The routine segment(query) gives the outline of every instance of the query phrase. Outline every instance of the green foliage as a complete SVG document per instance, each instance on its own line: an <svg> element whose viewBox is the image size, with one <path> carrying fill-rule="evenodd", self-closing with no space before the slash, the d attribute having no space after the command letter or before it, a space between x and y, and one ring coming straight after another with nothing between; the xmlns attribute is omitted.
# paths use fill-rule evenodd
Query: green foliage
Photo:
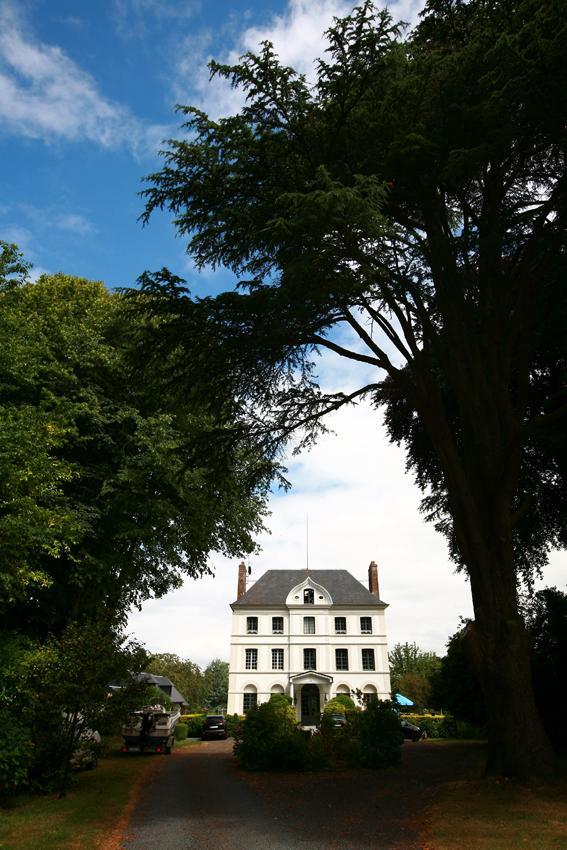
<svg viewBox="0 0 567 850"><path fill-rule="evenodd" d="M219 659L215 659L209 663L204 672L204 676L206 688L205 705L212 711L226 708L228 700L228 679L229 667L228 663Z"/></svg>
<svg viewBox="0 0 567 850"><path fill-rule="evenodd" d="M236 714L226 715L227 733L229 737L236 737L238 727L240 726L246 717Z"/></svg>
<svg viewBox="0 0 567 850"><path fill-rule="evenodd" d="M305 767L308 759L308 744L296 720L294 708L286 701L280 699L281 695L272 695L269 701L253 707L247 712L246 719L235 731L235 739L234 752L241 766L248 770L300 769Z"/></svg>
<svg viewBox="0 0 567 850"><path fill-rule="evenodd" d="M366 706L365 710L352 715L349 720L349 727L354 745L354 758L357 766L372 768L381 768L400 765L401 759L401 746L403 739L398 717L391 704L385 701L373 700Z"/></svg>
<svg viewBox="0 0 567 850"><path fill-rule="evenodd" d="M349 697L348 699L351 705L346 705L344 701L337 698L333 698L326 703L323 709L323 715L334 714L338 713L344 715L346 714L347 709L354 710L355 706L354 702Z"/></svg>
<svg viewBox="0 0 567 850"><path fill-rule="evenodd" d="M397 642L389 653L390 672L392 693L400 693L410 698L418 705L424 706L428 704L431 691L431 682L440 668L441 662L435 653L421 650L415 643L406 643L402 644Z"/></svg>
<svg viewBox="0 0 567 850"><path fill-rule="evenodd" d="M127 687L123 690L131 698L142 695L143 691L131 677L131 673L140 669L147 657L136 643L126 643L123 635L115 626L106 622L83 621L69 625L60 637L51 636L43 643L12 634L0 633L0 714L3 720L0 729L0 743L4 754L2 782L5 791L26 787L42 789L58 789L63 796L69 784L71 762L75 754L91 736L91 730L115 726L129 706L127 701L109 694L108 685L112 680L131 681L132 691Z"/></svg>
<svg viewBox="0 0 567 850"><path fill-rule="evenodd" d="M330 714L324 712L321 727L321 734L312 735L302 731L295 718L295 712L284 695L273 695L269 702L260 704L249 711L244 721L238 725L234 733L235 743L234 751L242 767L249 770L311 770L327 767L341 768L346 766L378 768L399 765L402 738L398 718L389 703L374 701L363 711L350 711L346 726L335 729L328 722Z"/></svg>
<svg viewBox="0 0 567 850"><path fill-rule="evenodd" d="M346 712L351 711L355 711L356 707L355 703L351 696L344 694L338 694L330 701L339 704L343 706Z"/></svg>
<svg viewBox="0 0 567 850"><path fill-rule="evenodd" d="M182 722L178 722L175 728L175 740L179 741L187 739L188 735L188 725Z"/></svg>
<svg viewBox="0 0 567 850"><path fill-rule="evenodd" d="M147 671L154 674L169 677L186 700L189 707L192 711L202 709L206 702L206 684L203 673L198 665L187 659L182 659L172 653L160 653L152 656L147 667Z"/></svg>
<svg viewBox="0 0 567 850"><path fill-rule="evenodd" d="M454 718L450 715L412 714L403 714L402 716L411 723L418 726L426 733L428 738L454 738L459 737L458 727Z"/></svg>
<svg viewBox="0 0 567 850"><path fill-rule="evenodd" d="M567 594L555 588L546 588L537 592L528 601L525 608L525 614L532 655L532 672L537 706L549 736L559 750L567 752L567 730L563 722L558 722L558 707L566 704L567 692L566 674L567 666Z"/></svg>
<svg viewBox="0 0 567 850"><path fill-rule="evenodd" d="M467 641L466 624L450 638L447 644L447 652L442 660L440 669L432 681L431 701L435 707L450 713L458 721L463 721L482 730L486 725L487 715L484 700L473 665Z"/></svg>
<svg viewBox="0 0 567 850"><path fill-rule="evenodd" d="M208 571L207 558L212 549L235 555L253 549L252 535L261 528L263 485L235 442L221 454L208 451L210 433L222 430L223 424L192 399L187 389L173 389L157 363L140 370L134 357L142 324L123 296L108 291L103 284L61 274L41 277L35 284L27 283L18 260L4 247L3 267L7 269L9 285L0 287L0 601L7 626L21 627L22 622L42 637L49 631L60 632L71 617L96 616L98 611L125 612L129 606L180 585L183 575L197 576Z"/></svg>
<svg viewBox="0 0 567 850"><path fill-rule="evenodd" d="M146 686L143 692L143 703L139 704L137 708L141 708L146 705L162 705L167 712L173 708L173 704L169 696L156 685L146 685Z"/></svg>
<svg viewBox="0 0 567 850"><path fill-rule="evenodd" d="M201 735L205 714L198 714L196 715L181 715L180 719L187 727L187 736L191 738L197 738Z"/></svg>

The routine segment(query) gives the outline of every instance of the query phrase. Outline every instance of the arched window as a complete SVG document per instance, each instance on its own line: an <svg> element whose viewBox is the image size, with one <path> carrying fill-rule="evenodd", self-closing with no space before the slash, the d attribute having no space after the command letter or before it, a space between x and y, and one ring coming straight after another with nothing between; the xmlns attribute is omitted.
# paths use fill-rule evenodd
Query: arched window
<svg viewBox="0 0 567 850"><path fill-rule="evenodd" d="M282 685L278 684L274 684L271 688L271 694L284 694L284 689Z"/></svg>
<svg viewBox="0 0 567 850"><path fill-rule="evenodd" d="M253 685L247 685L244 690L243 699L243 713L249 710L257 704L257 688Z"/></svg>
<svg viewBox="0 0 567 850"><path fill-rule="evenodd" d="M304 604L314 604L314 590L311 588L305 588L303 594L303 598Z"/></svg>
<svg viewBox="0 0 567 850"><path fill-rule="evenodd" d="M373 701L377 701L378 697L376 688L372 685L366 685L363 690L363 699L366 706Z"/></svg>

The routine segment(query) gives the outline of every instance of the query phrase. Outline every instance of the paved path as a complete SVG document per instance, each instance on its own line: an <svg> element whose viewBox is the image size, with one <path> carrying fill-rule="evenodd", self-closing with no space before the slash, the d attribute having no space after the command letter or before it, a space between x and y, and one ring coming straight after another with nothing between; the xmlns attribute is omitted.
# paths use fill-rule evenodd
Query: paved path
<svg viewBox="0 0 567 850"><path fill-rule="evenodd" d="M432 789L441 782L478 776L480 763L479 754L468 747L451 751L425 743L404 745L404 768L381 771L348 771L295 774L247 774L238 769L232 756L231 740L204 743L177 751L163 763L144 789L120 845L123 850L424 850L419 838Z"/></svg>

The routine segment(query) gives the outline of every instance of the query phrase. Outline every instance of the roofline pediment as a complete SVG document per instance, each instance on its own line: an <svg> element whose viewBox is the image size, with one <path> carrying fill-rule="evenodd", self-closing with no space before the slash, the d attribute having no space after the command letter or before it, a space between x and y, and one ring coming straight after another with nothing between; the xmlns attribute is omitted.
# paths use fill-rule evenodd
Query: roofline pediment
<svg viewBox="0 0 567 850"><path fill-rule="evenodd" d="M302 679L318 679L327 683L333 683L333 678L332 676L315 671L305 671L300 673L290 676L290 682L301 682Z"/></svg>

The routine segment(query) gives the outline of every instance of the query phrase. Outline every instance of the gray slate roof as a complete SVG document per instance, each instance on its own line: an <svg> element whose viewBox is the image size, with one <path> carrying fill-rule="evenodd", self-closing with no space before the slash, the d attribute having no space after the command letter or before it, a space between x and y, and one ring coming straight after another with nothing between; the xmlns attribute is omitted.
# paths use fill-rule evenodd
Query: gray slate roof
<svg viewBox="0 0 567 850"><path fill-rule="evenodd" d="M346 570L269 570L261 576L241 598L232 604L232 608L250 605L259 606L284 605L290 590L309 576L316 583L323 586L330 594L334 605L357 605L385 607L386 604L373 594Z"/></svg>
<svg viewBox="0 0 567 850"><path fill-rule="evenodd" d="M170 690L167 694L173 703L179 703L188 704L186 699L178 690L169 678L149 673L142 673L138 678L141 680L158 687L162 686Z"/></svg>

